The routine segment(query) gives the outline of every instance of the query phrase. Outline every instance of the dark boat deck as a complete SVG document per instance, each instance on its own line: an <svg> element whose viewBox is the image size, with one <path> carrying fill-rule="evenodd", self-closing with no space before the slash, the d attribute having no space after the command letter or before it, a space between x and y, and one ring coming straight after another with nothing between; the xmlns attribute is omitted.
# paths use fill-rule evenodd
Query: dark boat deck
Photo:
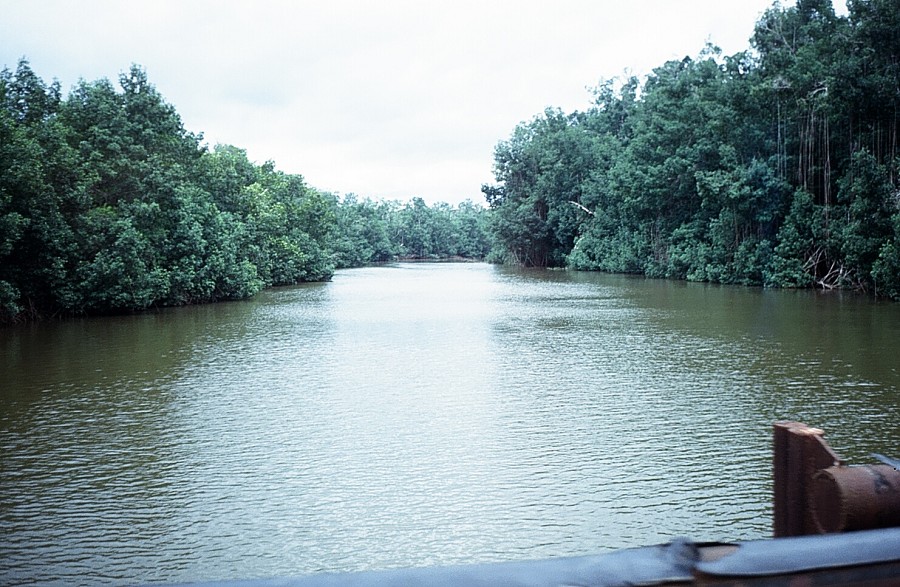
<svg viewBox="0 0 900 587"><path fill-rule="evenodd" d="M758 586L797 585L856 585L877 586L900 585L900 527L830 535L795 537L724 544L695 544L683 538L665 545L623 550L603 555L520 562L318 575L305 577L213 582L200 584L207 587L379 587L421 586L526 587L581 586L613 587L639 585L735 585Z"/></svg>

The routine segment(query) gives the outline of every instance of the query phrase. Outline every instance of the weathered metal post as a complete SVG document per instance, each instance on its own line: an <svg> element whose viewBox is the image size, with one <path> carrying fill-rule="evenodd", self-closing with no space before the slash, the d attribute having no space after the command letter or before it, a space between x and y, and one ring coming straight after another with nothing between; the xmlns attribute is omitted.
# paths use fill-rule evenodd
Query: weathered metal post
<svg viewBox="0 0 900 587"><path fill-rule="evenodd" d="M824 431L798 422L783 421L774 423L773 438L773 476L774 488L773 503L774 537L798 536L819 533L811 514L810 487L812 477L819 470L841 464L841 460L824 440Z"/></svg>
<svg viewBox="0 0 900 587"><path fill-rule="evenodd" d="M798 422L777 422L774 426L773 474L774 488L773 505L775 537L797 536L882 528L900 525L900 471L889 465L846 466L825 441L823 431Z"/></svg>

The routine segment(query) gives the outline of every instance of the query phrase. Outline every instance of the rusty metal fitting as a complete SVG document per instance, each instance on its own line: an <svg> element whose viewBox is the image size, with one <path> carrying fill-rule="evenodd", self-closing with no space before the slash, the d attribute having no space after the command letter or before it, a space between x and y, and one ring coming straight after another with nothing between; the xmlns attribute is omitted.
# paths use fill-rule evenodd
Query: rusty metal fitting
<svg viewBox="0 0 900 587"><path fill-rule="evenodd" d="M811 500L812 518L819 533L827 533L900 526L900 472L889 465L866 465L862 466L834 466L817 471L811 482Z"/></svg>
<svg viewBox="0 0 900 587"><path fill-rule="evenodd" d="M843 463L824 439L824 431L799 422L783 421L774 423L773 432L773 479L774 485L773 508L774 536L779 537L809 535L817 532L809 507L809 484L817 471Z"/></svg>

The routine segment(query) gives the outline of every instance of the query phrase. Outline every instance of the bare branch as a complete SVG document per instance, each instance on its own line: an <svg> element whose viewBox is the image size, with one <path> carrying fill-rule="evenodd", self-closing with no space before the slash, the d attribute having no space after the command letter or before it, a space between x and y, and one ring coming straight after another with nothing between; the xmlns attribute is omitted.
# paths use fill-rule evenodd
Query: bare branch
<svg viewBox="0 0 900 587"><path fill-rule="evenodd" d="M579 208L588 214L588 215L593 216L596 214L581 204L575 201L570 200L569 203Z"/></svg>

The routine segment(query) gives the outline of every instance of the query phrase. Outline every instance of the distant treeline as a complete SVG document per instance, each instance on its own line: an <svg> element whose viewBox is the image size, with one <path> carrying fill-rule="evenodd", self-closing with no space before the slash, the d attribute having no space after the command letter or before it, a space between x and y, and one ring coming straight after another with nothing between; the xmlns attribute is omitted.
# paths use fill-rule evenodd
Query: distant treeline
<svg viewBox="0 0 900 587"><path fill-rule="evenodd" d="M164 101L139 66L120 76L118 90L108 79L79 83L65 99L57 82L47 86L22 59L15 70L0 71L0 324L49 316L120 312L248 297L268 286L329 279L334 269L399 258L483 257L489 252L485 209L473 204L428 206L419 198L405 204L335 196L309 187L300 176L277 171L273 163L254 164L240 148L220 145L209 151L198 135L187 132L174 108Z"/></svg>
<svg viewBox="0 0 900 587"><path fill-rule="evenodd" d="M750 50L727 57L709 46L696 58L664 63L642 82L634 78L599 84L592 109L568 114L552 108L519 127L495 149L495 184L482 187L494 214L495 235L510 259L531 266L557 266L703 281L788 287L856 288L900 300L900 153L898 149L898 107L900 103L900 2L896 0L848 0L849 16L836 17L831 0L800 0L791 8L776 4L757 21Z"/></svg>

